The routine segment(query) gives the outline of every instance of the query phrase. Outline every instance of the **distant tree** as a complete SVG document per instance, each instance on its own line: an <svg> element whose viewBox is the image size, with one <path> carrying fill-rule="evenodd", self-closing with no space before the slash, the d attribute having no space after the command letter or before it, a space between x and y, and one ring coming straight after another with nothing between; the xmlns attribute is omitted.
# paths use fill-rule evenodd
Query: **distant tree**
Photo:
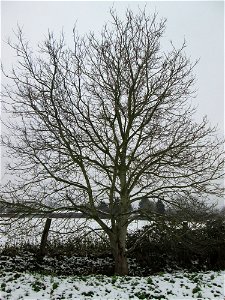
<svg viewBox="0 0 225 300"><path fill-rule="evenodd" d="M114 201L114 202L111 212L112 215L119 215L121 212L121 202L119 197L116 197ZM134 210L133 209L131 203L130 204L128 208L127 207L127 212L130 213Z"/></svg>
<svg viewBox="0 0 225 300"><path fill-rule="evenodd" d="M103 212L109 213L109 205L105 202L103 201L102 200L98 206L98 210L102 211Z"/></svg>
<svg viewBox="0 0 225 300"><path fill-rule="evenodd" d="M160 214L165 214L165 206L162 200L161 199L158 199L157 203L156 201L156 212Z"/></svg>
<svg viewBox="0 0 225 300"><path fill-rule="evenodd" d="M165 213L168 217L178 221L199 222L204 222L208 219L210 219L214 217L217 213L218 209L216 207L216 203L212 202L214 201L207 202L199 197L193 197L189 195L187 200L186 197L180 197L176 199L176 205L171 205L167 207Z"/></svg>
<svg viewBox="0 0 225 300"><path fill-rule="evenodd" d="M193 116L195 110L191 108L189 99L193 94L194 77L193 72L194 65L185 54L185 43L178 50L172 45L167 52L161 48L160 41L165 29L165 20L157 20L157 15L149 16L145 11L134 14L131 10L127 10L125 18L121 19L111 10L112 21L103 28L100 37L91 34L80 37L74 28L74 44L72 48L66 47L64 37L56 39L51 32L35 53L30 47L19 28L16 43L8 42L17 55L18 65L14 65L11 73L6 75L11 82L3 89L3 100L10 115L7 134L3 138L3 144L8 150L8 155L11 159L8 169L16 179L7 185L3 191L4 202L9 202L22 211L74 210L82 212L97 222L108 236L115 262L115 273L122 275L129 273L126 255L127 226L139 215L130 209L132 204L138 203L144 196L155 201L163 195L168 203L176 205L175 195L197 195L205 197L210 194L221 196L223 191L217 180L223 176L223 143L215 135L215 129L208 125L206 118L199 124L194 121ZM109 202L110 223L103 220L97 208L100 200ZM46 204L47 199L57 204L52 208Z"/></svg>
<svg viewBox="0 0 225 300"><path fill-rule="evenodd" d="M139 209L144 211L147 212L151 212L155 211L155 203L149 200L147 197L144 197L140 200L139 205Z"/></svg>

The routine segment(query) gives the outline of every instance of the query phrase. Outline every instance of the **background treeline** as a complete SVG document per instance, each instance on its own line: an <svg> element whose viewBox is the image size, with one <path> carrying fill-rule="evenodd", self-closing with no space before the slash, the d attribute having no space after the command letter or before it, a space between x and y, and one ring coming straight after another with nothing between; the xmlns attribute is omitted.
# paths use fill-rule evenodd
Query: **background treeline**
<svg viewBox="0 0 225 300"><path fill-rule="evenodd" d="M164 214L166 210L165 205L161 199L160 199L156 202L154 202L150 200L146 197L143 197L139 202L138 207L134 208L133 206L130 206L130 211L144 211L148 213L149 212L156 212L162 214ZM98 206L98 210L99 210L106 213L110 212L109 206L106 202L102 201L101 201ZM118 210L119 213L119 207L120 203L119 199L115 199L114 212L115 214Z"/></svg>

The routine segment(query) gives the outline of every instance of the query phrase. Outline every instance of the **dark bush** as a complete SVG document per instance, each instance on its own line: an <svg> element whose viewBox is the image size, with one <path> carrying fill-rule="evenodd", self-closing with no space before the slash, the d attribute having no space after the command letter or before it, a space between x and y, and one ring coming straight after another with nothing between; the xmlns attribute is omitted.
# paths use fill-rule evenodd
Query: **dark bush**
<svg viewBox="0 0 225 300"><path fill-rule="evenodd" d="M161 216L158 220L138 231L128 237L128 246L133 250L128 254L132 257L136 258L138 263L145 268L147 267L153 272L157 272L165 270L184 268L191 270L201 270L212 269L216 270L221 269L225 269L225 220L219 217L201 223L195 222L179 222L173 219L167 219ZM136 243L136 247L132 246Z"/></svg>

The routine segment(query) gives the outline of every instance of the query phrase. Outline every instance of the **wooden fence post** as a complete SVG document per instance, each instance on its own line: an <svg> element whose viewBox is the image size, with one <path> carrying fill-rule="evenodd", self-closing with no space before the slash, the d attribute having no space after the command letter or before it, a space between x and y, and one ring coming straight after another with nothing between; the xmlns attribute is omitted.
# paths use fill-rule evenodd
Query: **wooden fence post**
<svg viewBox="0 0 225 300"><path fill-rule="evenodd" d="M41 239L41 242L39 251L39 255L40 257L44 257L44 256L46 252L46 247L48 235L51 224L52 219L51 218L47 218L45 224Z"/></svg>

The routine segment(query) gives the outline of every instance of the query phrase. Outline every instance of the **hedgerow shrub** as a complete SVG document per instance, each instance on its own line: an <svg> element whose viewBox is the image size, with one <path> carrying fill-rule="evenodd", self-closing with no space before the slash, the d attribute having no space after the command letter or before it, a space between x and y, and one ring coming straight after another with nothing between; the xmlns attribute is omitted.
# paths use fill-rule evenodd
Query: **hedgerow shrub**
<svg viewBox="0 0 225 300"><path fill-rule="evenodd" d="M197 222L184 222L160 216L157 220L139 230L128 235L127 242L130 275L147 276L153 273L163 271L170 271L182 268L190 270L212 270L225 269L225 223L224 218L213 218L201 223ZM105 240L88 236L84 238L75 237L63 242L58 239L52 240L47 245L46 256L40 260L38 256L39 246L27 243L23 244L7 245L0 251L0 269L11 271L15 270L22 271L36 271L44 273L63 275L77 275L100 274L113 275L113 260L109 243Z"/></svg>
<svg viewBox="0 0 225 300"><path fill-rule="evenodd" d="M144 267L147 267L154 272L171 269L184 268L192 270L211 269L217 270L220 269L225 269L225 220L222 218L217 218L200 223L194 222L190 223L186 222L178 222L174 219L170 220L161 216L159 220L128 236L128 248L135 244L136 244L130 254L131 257L135 257L138 263Z"/></svg>

